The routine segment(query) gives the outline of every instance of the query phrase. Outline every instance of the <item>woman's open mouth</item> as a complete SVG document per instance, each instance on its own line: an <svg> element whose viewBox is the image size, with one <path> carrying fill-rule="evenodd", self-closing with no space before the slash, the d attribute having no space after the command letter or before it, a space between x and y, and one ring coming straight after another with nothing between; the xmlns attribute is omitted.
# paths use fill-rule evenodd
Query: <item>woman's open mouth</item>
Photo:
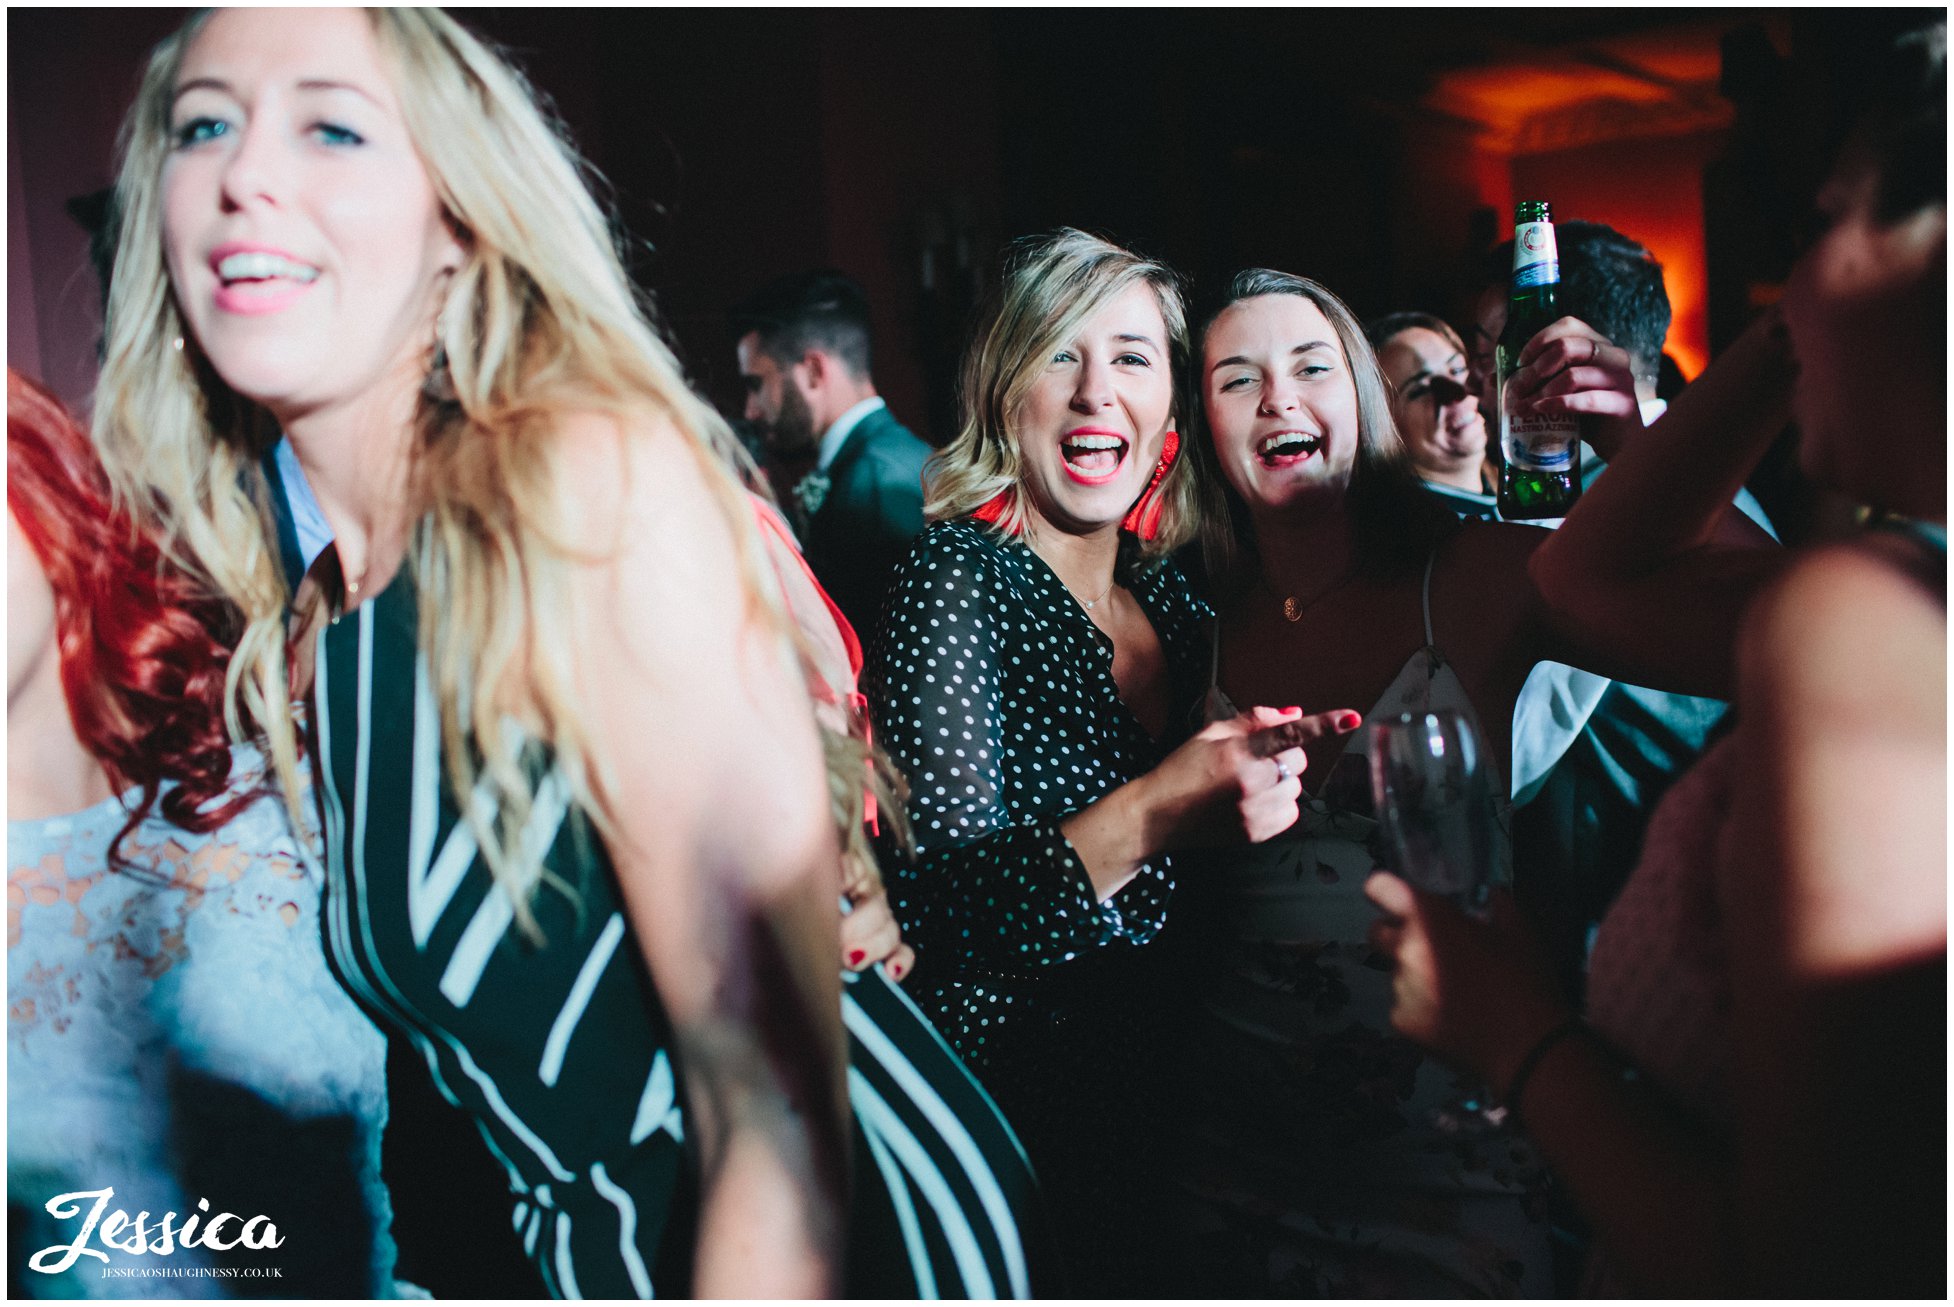
<svg viewBox="0 0 1954 1307"><path fill-rule="evenodd" d="M1066 472L1077 482L1088 485L1102 484L1119 474L1128 454L1131 444L1123 437L1110 432L1083 429L1068 433L1060 444Z"/></svg>
<svg viewBox="0 0 1954 1307"><path fill-rule="evenodd" d="M302 296L318 278L319 269L281 252L258 247L226 246L212 253L211 264L219 282L214 298L218 307L227 312L250 315L274 312L287 306Z"/></svg>
<svg viewBox="0 0 1954 1307"><path fill-rule="evenodd" d="M1298 431L1280 431L1265 438L1259 443L1256 453L1265 467L1272 469L1294 466L1319 453L1324 443L1324 437L1318 433Z"/></svg>

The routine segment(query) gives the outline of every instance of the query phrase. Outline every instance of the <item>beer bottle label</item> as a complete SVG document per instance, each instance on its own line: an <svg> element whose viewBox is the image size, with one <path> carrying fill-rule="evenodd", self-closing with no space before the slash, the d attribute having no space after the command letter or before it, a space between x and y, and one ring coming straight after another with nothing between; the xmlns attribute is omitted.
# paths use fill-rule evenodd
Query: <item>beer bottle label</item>
<svg viewBox="0 0 1954 1307"><path fill-rule="evenodd" d="M1554 227L1550 221L1517 225L1515 241L1515 263L1511 284L1512 291L1517 292L1560 281Z"/></svg>
<svg viewBox="0 0 1954 1307"><path fill-rule="evenodd" d="M1579 421L1572 416L1554 415L1517 416L1501 414L1502 453L1506 461L1515 468L1533 472L1562 473L1570 471L1575 445L1579 437Z"/></svg>

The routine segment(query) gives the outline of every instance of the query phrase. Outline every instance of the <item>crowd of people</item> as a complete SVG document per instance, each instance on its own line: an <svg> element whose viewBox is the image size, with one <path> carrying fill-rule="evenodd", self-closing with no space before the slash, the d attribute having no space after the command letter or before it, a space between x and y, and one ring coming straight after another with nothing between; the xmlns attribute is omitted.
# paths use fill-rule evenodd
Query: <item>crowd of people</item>
<svg viewBox="0 0 1954 1307"><path fill-rule="evenodd" d="M764 286L730 315L753 447L683 380L573 146L512 62L439 10L198 12L154 52L124 129L102 366L88 433L33 381L9 373L9 1289L22 1297L222 1294L270 1274L281 1296L970 1297L1943 1296L1945 1289L1945 24L1897 40L1839 121L1822 225L1777 302L1680 394L1657 394L1669 307L1649 251L1599 223L1563 223L1564 309L1497 386L1483 349L1502 329L1503 283L1465 333L1415 307L1367 323L1311 277L1256 267L1191 299L1174 268L1072 228L1016 241L963 358L960 429L934 454L879 397L863 291L831 270ZM1371 793L1371 722L1453 712L1487 745L1483 817L1502 889L1479 915L1393 875ZM1587 487L1556 530L1497 519L1499 408L1582 421ZM1789 423L1810 480L1873 510L1853 536L1785 549L1743 483ZM79 1214L205 1214L209 1236L145 1252L199 1278L111 1278ZM451 1185L431 1233L411 1212L415 1167ZM281 1237L216 1239L219 1209Z"/></svg>

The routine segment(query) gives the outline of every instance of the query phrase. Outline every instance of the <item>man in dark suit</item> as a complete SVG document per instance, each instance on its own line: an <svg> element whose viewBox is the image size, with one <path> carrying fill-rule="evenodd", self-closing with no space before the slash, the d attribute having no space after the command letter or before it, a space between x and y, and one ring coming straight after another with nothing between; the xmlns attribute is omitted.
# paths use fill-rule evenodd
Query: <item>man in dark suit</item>
<svg viewBox="0 0 1954 1307"><path fill-rule="evenodd" d="M931 448L896 420L877 393L871 374L871 337L868 307L861 286L838 271L798 274L772 283L736 309L732 320L740 371L746 387L745 418L758 427L770 459L811 461L811 469L794 484L786 499L810 567L866 643L873 632L893 570L923 526L922 468Z"/></svg>

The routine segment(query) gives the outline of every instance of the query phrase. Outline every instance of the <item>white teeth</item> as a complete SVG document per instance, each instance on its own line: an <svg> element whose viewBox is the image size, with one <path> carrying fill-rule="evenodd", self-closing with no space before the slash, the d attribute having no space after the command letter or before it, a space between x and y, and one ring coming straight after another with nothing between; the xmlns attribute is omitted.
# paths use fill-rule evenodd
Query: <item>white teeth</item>
<svg viewBox="0 0 1954 1307"><path fill-rule="evenodd" d="M217 272L224 281L282 278L308 283L316 279L318 273L317 269L274 254L263 252L243 252L227 256L218 263Z"/></svg>
<svg viewBox="0 0 1954 1307"><path fill-rule="evenodd" d="M1068 437L1064 443L1070 448L1087 451L1120 449L1126 442L1117 437L1100 435L1081 435Z"/></svg>
<svg viewBox="0 0 1954 1307"><path fill-rule="evenodd" d="M1299 453L1312 452L1320 447L1322 440L1321 436L1292 432L1283 432L1272 436L1262 441L1258 450L1263 457L1287 456Z"/></svg>

